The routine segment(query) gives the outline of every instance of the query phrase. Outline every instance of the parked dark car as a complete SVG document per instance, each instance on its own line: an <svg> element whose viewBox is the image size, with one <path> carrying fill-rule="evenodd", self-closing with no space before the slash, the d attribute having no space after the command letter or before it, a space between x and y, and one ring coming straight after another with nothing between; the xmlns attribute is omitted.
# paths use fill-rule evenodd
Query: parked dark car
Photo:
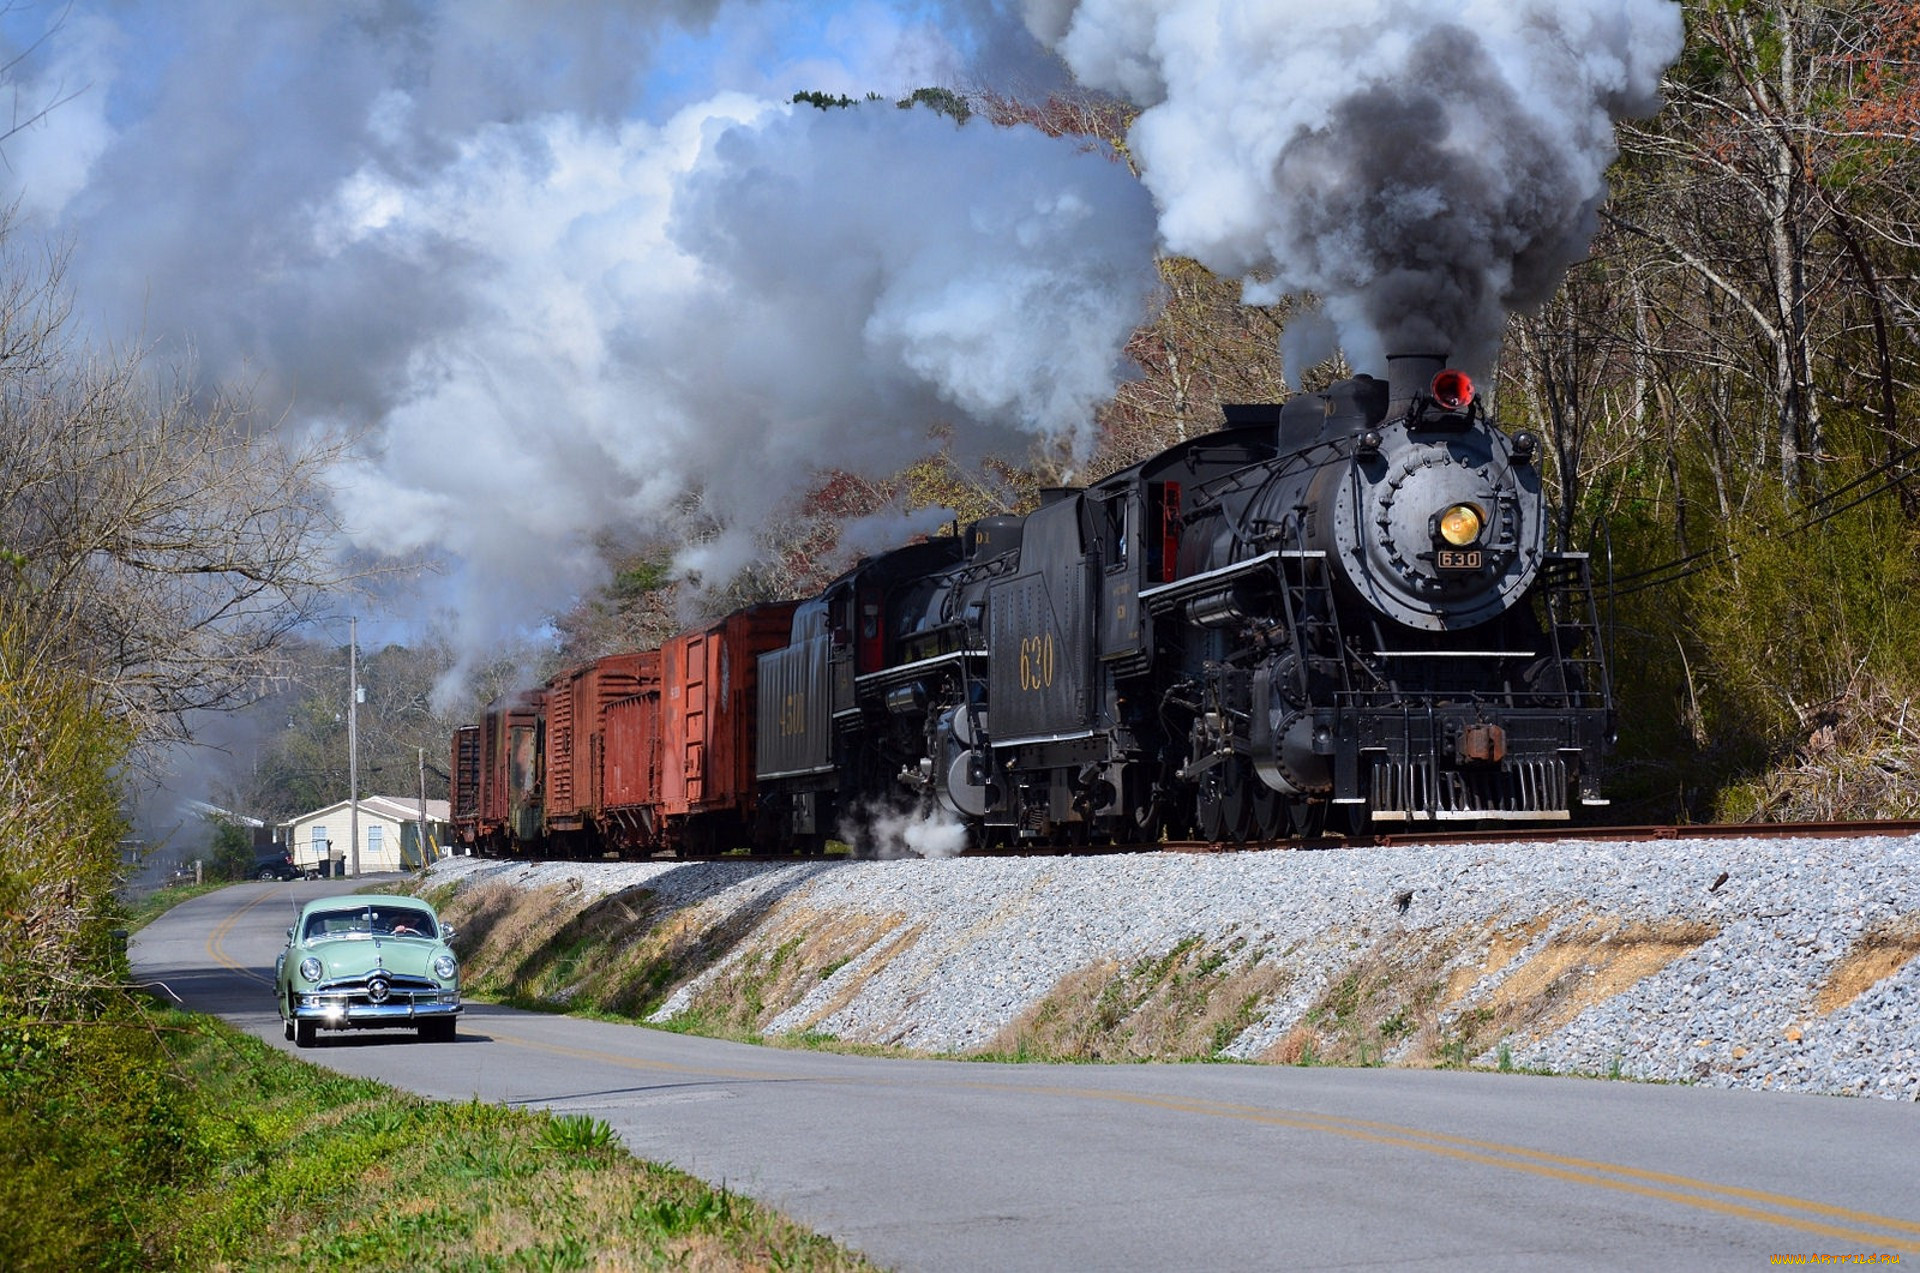
<svg viewBox="0 0 1920 1273"><path fill-rule="evenodd" d="M265 881L275 880L284 881L303 877L304 872L294 865L289 851L282 846L259 850L256 854L256 859L248 872L248 877Z"/></svg>

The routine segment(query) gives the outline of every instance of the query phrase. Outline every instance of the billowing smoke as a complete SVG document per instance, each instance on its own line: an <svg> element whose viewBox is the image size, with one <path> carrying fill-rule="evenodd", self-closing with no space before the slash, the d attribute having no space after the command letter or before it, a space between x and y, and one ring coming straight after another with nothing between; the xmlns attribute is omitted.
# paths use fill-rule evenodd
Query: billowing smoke
<svg viewBox="0 0 1920 1273"><path fill-rule="evenodd" d="M752 531L789 506L827 468L883 477L933 449L932 429L951 422L958 451L1023 451L1034 437L1081 437L1118 376L1125 338L1147 312L1153 284L1151 204L1124 166L1070 141L885 104L825 111L733 97L693 106L660 127L587 128L567 120L486 131L427 183L405 183L373 170L355 174L319 225L341 253L373 247L391 258L458 243L461 321L414 351L406 370L409 393L387 413L382 451L342 488L348 518L382 548L451 548L468 563L459 609L482 635L539 606L559 606L600 576L594 536L608 526L674 528L692 500L727 532L683 557L682 568L721 580L753 556Z"/></svg>
<svg viewBox="0 0 1920 1273"><path fill-rule="evenodd" d="M1450 352L1470 370L1489 368L1507 313L1543 302L1590 241L1617 119L1654 110L1660 74L1682 49L1681 9L1671 0L1282 0L1243 5L1211 0L1028 0L1028 27L1057 50L1082 83L1123 95L1144 108L1128 140L1160 207L1164 246L1230 276L1254 278L1250 300L1303 291L1318 295L1356 369L1381 371L1385 352Z"/></svg>
<svg viewBox="0 0 1920 1273"><path fill-rule="evenodd" d="M963 82L969 57L1039 68L1045 56L996 0L901 7L874 0L681 0L643 6L517 1L369 6L262 0L237 24L224 0L81 4L0 11L0 50L30 54L11 70L19 102L56 108L6 145L5 195L19 202L22 228L71 243L81 311L104 335L254 386L267 416L361 432L365 460L339 476L339 499L362 549L418 553L454 566L414 611L449 615L470 659L605 579L601 543L699 526L707 536L679 565L716 583L755 557L755 532L828 468L882 476L931 450L930 428L949 425L956 452L1026 451L1036 436L1084 438L1154 285L1152 203L1121 163L1068 141L878 103L825 112L784 104L796 88L851 95Z"/></svg>
<svg viewBox="0 0 1920 1273"><path fill-rule="evenodd" d="M23 110L59 105L6 145L5 191L25 228L71 243L80 308L110 340L195 357L209 375L256 385L268 415L364 431L364 462L339 476L340 502L362 548L420 552L456 566L431 598L472 659L604 579L603 542L696 524L713 534L677 563L716 582L754 557L757 531L828 467L881 476L926 453L935 426L959 453L1025 452L1034 437L1083 442L1152 291L1155 243L1275 291L1316 292L1355 365L1376 368L1379 349L1446 346L1469 363L1489 357L1505 308L1541 299L1586 240L1617 115L1646 109L1681 31L1672 0L1359 0L1338 7L1299 0L1025 0L824 0L338 5L262 0L238 23L227 0L83 0L72 7L0 9L0 36ZM1039 93L1044 88L1039 34L1087 85L1126 94L1143 107L1129 143L1152 196L1119 162L1071 141L879 103L823 112L784 104L795 88L859 95L939 84Z"/></svg>

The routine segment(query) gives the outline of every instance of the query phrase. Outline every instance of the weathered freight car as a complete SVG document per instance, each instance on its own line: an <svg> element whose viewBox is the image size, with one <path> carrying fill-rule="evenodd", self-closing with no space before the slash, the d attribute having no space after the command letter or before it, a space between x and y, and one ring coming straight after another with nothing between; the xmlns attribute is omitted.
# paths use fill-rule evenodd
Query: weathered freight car
<svg viewBox="0 0 1920 1273"><path fill-rule="evenodd" d="M450 800L455 839L471 851L485 855L499 855L539 840L543 830L540 783L540 739L545 690L537 689L508 695L489 705L479 724L460 728L453 738Z"/></svg>
<svg viewBox="0 0 1920 1273"><path fill-rule="evenodd" d="M772 847L768 828L756 826L758 807L754 770L758 718L756 678L759 655L786 643L797 603L780 601L735 612L707 627L681 634L662 645L661 760L656 802L669 839L668 847L703 853L748 844Z"/></svg>
<svg viewBox="0 0 1920 1273"><path fill-rule="evenodd" d="M753 780L756 656L787 641L796 602L782 602L749 608L674 637L657 650L609 655L556 675L538 690L493 704L480 723L455 733L453 794L459 838L482 854L581 857L709 850L750 843L756 835L757 788Z"/></svg>
<svg viewBox="0 0 1920 1273"><path fill-rule="evenodd" d="M661 654L651 651L606 656L553 677L545 688L545 725L541 746L544 786L544 834L548 850L561 857L597 856L605 850L610 827L601 812L605 803L606 716L610 706L660 684Z"/></svg>

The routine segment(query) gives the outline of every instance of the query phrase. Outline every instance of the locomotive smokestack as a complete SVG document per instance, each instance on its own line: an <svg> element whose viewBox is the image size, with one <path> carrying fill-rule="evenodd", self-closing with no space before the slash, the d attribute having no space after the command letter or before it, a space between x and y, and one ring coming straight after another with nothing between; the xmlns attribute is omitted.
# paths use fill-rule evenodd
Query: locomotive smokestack
<svg viewBox="0 0 1920 1273"><path fill-rule="evenodd" d="M1415 395L1427 393L1435 375L1446 368L1447 354L1393 354L1388 356L1389 416L1397 416L1409 409Z"/></svg>

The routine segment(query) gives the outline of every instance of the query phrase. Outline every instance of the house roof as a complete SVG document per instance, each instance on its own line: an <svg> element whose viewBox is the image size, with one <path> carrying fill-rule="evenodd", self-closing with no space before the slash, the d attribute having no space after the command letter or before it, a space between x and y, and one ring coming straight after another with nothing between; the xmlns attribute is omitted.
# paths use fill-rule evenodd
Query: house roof
<svg viewBox="0 0 1920 1273"><path fill-rule="evenodd" d="M266 825L261 819L239 814L233 811L201 800L189 798L181 802L181 808L185 811L204 817L228 821L240 826L258 828Z"/></svg>
<svg viewBox="0 0 1920 1273"><path fill-rule="evenodd" d="M371 796L361 796L358 801L361 812L399 822L417 821L421 815L421 801L416 797ZM331 805L301 814L289 820L288 825L307 822L348 812L350 801L342 800ZM429 799L424 802L427 821L444 822L450 820L450 803L446 800Z"/></svg>

